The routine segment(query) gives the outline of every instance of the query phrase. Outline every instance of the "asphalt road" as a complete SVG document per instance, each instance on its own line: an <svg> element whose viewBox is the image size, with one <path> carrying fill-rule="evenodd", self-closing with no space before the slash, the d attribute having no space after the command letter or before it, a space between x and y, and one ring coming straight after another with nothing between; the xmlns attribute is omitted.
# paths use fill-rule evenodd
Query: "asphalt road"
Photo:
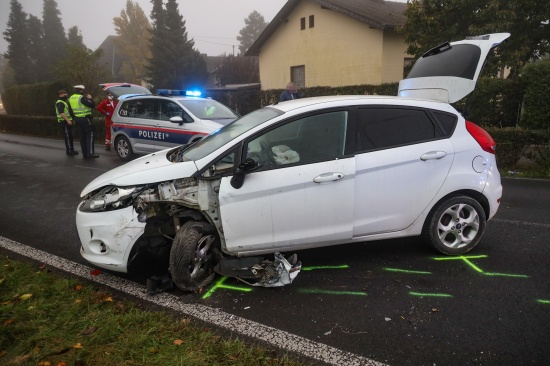
<svg viewBox="0 0 550 366"><path fill-rule="evenodd" d="M417 238L363 243L297 252L304 268L292 285L276 289L252 288L232 279L217 278L215 283L203 293L192 295L192 301L349 352L392 365L547 365L550 361L550 194L550 180L503 179L504 193L502 205L496 217L489 223L483 240L474 251L460 258L439 255ZM61 141L0 134L0 236L75 262L89 265L78 255L79 244L74 219L80 191L91 179L122 163L113 152L105 152L98 145L99 159L84 160L81 155L67 158ZM128 275L119 276L145 284L143 277Z"/></svg>

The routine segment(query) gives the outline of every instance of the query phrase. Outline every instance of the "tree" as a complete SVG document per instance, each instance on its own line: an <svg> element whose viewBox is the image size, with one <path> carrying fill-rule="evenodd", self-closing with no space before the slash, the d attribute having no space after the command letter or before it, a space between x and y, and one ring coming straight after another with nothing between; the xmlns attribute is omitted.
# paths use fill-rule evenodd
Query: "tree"
<svg viewBox="0 0 550 366"><path fill-rule="evenodd" d="M245 25L240 31L237 39L240 43L239 48L240 54L244 54L248 49L254 42L268 25L265 21L264 17L257 11L254 11L249 14L248 18L244 19Z"/></svg>
<svg viewBox="0 0 550 366"><path fill-rule="evenodd" d="M258 57L250 56L225 56L219 69L217 76L217 80L219 85L252 83L256 83L260 81L259 74L259 62Z"/></svg>
<svg viewBox="0 0 550 366"><path fill-rule="evenodd" d="M535 59L550 51L550 28L548 22L550 14L550 2L543 0L508 1L496 0L410 0L405 13L407 17L406 24L398 30L405 35L405 40L408 45L407 52L417 58L436 45L448 41L462 40L467 36L481 35L489 33L508 32L512 34L506 43L500 46L496 54L488 59L485 74L494 75L498 69L507 66L511 68L511 77L515 77L521 67L531 60Z"/></svg>
<svg viewBox="0 0 550 366"><path fill-rule="evenodd" d="M67 40L65 36L65 31L60 18L60 12L57 7L55 0L44 0L43 5L43 18L42 23L44 31L43 42L43 46L44 50L40 61L43 67L40 77L40 81L51 81L53 76L52 73L52 66L58 61L63 59L66 54L66 50Z"/></svg>
<svg viewBox="0 0 550 366"><path fill-rule="evenodd" d="M103 50L92 51L88 49L83 49L79 47L67 46L67 53L65 58L57 62L53 68L53 72L58 80L70 85L82 84L87 87L87 91L93 93L99 84L104 81L109 73L107 69L99 64L99 60Z"/></svg>
<svg viewBox="0 0 550 366"><path fill-rule="evenodd" d="M194 49L194 42L188 39L184 19L180 14L176 0L168 0L164 9L162 0L152 0L153 6L151 17L153 21L150 44L151 56L146 67L146 74L151 84L155 87L175 89L186 89L203 85L207 78L206 63L198 51Z"/></svg>
<svg viewBox="0 0 550 366"><path fill-rule="evenodd" d="M69 46L73 47L87 50L88 49L84 44L82 35L78 27L76 26L72 26L74 27L69 28L67 34L67 46Z"/></svg>
<svg viewBox="0 0 550 366"><path fill-rule="evenodd" d="M8 49L5 55L9 62L9 66L13 72L14 80L16 84L28 84L34 82L33 77L28 71L33 67L29 57L28 48L27 15L22 9L21 4L16 0L11 0L10 7L10 14L8 19L7 28L3 35L8 44Z"/></svg>
<svg viewBox="0 0 550 366"><path fill-rule="evenodd" d="M44 51L43 42L42 44L43 36L43 29L41 20L36 17L32 15L29 15L27 21L27 26L28 44L27 46L29 59L30 59L31 66L28 72L33 82L37 82L42 69L41 60Z"/></svg>
<svg viewBox="0 0 550 366"><path fill-rule="evenodd" d="M122 79L131 82L139 84L144 77L146 62L152 56L149 47L151 36L150 30L151 26L145 14L138 3L134 3L130 0L127 0L125 10L121 11L120 16L113 19L115 30L118 36L115 41L118 52L122 59L122 65L119 74Z"/></svg>

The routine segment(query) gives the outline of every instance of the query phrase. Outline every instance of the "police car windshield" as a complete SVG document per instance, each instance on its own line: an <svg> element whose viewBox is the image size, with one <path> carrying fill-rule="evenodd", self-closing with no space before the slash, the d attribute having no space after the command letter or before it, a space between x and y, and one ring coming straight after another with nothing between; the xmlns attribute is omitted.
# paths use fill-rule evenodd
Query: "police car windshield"
<svg viewBox="0 0 550 366"><path fill-rule="evenodd" d="M230 124L212 133L182 152L181 161L191 161L198 160L205 157L223 146L232 140L257 126L284 113L274 108L265 107L250 113L244 116Z"/></svg>
<svg viewBox="0 0 550 366"><path fill-rule="evenodd" d="M235 119L239 117L230 109L224 105L214 100L210 99L195 99L188 98L177 100L195 116L200 119L210 120L221 119Z"/></svg>

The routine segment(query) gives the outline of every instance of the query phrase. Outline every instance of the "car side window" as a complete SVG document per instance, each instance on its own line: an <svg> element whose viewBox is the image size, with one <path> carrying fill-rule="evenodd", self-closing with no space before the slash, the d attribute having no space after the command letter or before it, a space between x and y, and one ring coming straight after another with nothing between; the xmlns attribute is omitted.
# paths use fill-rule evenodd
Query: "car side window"
<svg viewBox="0 0 550 366"><path fill-rule="evenodd" d="M379 108L369 108L359 109L357 116L355 150L356 152L383 149L419 143L442 137L439 130L430 119L425 111L418 109L413 109L390 107L381 107Z"/></svg>
<svg viewBox="0 0 550 366"><path fill-rule="evenodd" d="M156 105L156 101L153 99L140 99L136 100L130 100L124 103L120 110L120 115L127 117L136 118L153 119L157 119Z"/></svg>
<svg viewBox="0 0 550 366"><path fill-rule="evenodd" d="M279 126L251 140L245 147L246 157L250 157L264 165L265 168L294 164L302 164L335 159L344 155L345 147L345 138L347 129L348 117L347 111L335 111L304 117Z"/></svg>
<svg viewBox="0 0 550 366"><path fill-rule="evenodd" d="M182 108L176 103L172 101L164 100L159 100L159 120L169 121L173 117L179 117L183 118L183 114L184 112Z"/></svg>
<svg viewBox="0 0 550 366"><path fill-rule="evenodd" d="M432 109L432 112L436 117L446 137L450 137L454 131L455 128L457 123L457 116L453 114L437 111L433 111Z"/></svg>

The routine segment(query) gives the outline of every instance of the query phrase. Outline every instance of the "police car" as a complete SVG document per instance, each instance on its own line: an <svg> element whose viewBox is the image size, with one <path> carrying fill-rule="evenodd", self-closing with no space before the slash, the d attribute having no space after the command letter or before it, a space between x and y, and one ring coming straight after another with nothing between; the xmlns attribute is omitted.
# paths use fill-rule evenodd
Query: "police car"
<svg viewBox="0 0 550 366"><path fill-rule="evenodd" d="M112 142L119 157L125 161L131 160L135 154L146 154L172 147L192 143L198 140L238 118L237 114L224 105L214 100L200 97L200 92L162 89L158 89L155 95L139 94L127 94L119 97L119 101L112 118Z"/></svg>

